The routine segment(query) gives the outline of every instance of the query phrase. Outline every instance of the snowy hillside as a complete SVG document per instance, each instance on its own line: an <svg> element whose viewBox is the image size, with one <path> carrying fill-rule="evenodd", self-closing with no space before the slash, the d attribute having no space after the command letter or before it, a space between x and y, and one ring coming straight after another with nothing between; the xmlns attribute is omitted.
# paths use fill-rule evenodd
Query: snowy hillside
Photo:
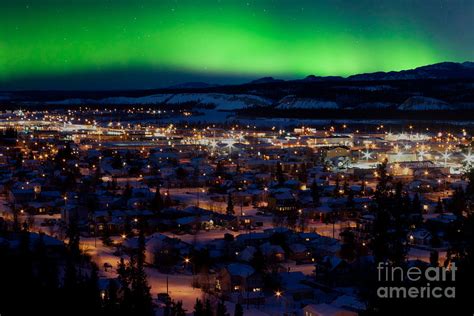
<svg viewBox="0 0 474 316"><path fill-rule="evenodd" d="M265 99L258 96L242 94L237 94L233 95L213 93L183 93L174 95L165 103L170 104L177 104L189 102L195 102L199 104L211 104L215 105L217 110L232 110L241 109L252 106L266 106L271 104L271 101Z"/></svg>
<svg viewBox="0 0 474 316"><path fill-rule="evenodd" d="M430 110L449 110L453 108L447 103L443 101L437 99L425 97L418 96L414 96L409 98L398 107L399 110L415 111Z"/></svg>
<svg viewBox="0 0 474 316"><path fill-rule="evenodd" d="M96 100L94 99L80 99L76 98L57 101L46 102L49 104L62 105L95 104L107 105L116 104L124 104L128 105L139 104L163 104L174 105L192 102L198 104L208 104L215 105L217 110L234 110L254 106L266 106L271 104L271 101L258 96L243 94L236 94L232 95L228 94L210 93L181 93L177 94L158 94L147 96L134 98L132 97L110 97Z"/></svg>
<svg viewBox="0 0 474 316"><path fill-rule="evenodd" d="M339 107L336 102L314 99L304 98L297 98L293 96L286 96L278 102L277 109L338 109Z"/></svg>
<svg viewBox="0 0 474 316"><path fill-rule="evenodd" d="M383 102L371 102L367 103L359 104L357 108L362 109L383 109L391 107L394 104Z"/></svg>
<svg viewBox="0 0 474 316"><path fill-rule="evenodd" d="M127 97L111 97L100 99L81 99L79 98L67 99L59 101L52 101L46 102L47 104L60 105L68 105L91 104L99 104L103 105L122 104L130 104L128 105L137 104L159 104L164 102L172 96L171 94L157 94L153 95L135 98Z"/></svg>
<svg viewBox="0 0 474 316"><path fill-rule="evenodd" d="M135 98L123 97L112 97L106 98L101 100L102 103L107 104L157 104L165 102L168 99L173 95L170 94L155 94L157 95L153 95Z"/></svg>

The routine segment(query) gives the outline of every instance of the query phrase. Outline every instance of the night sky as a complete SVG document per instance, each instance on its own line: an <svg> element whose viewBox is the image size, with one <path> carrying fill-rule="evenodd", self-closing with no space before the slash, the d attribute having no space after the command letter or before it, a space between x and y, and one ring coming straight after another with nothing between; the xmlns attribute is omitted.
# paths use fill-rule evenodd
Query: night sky
<svg viewBox="0 0 474 316"><path fill-rule="evenodd" d="M28 2L9 0L0 3L0 89L96 89L151 88L189 81L205 81L219 83L236 83L264 76L283 78L301 78L310 74L321 75L347 75L364 72L400 70L443 61L465 61L474 59L474 0L452 0L448 1L428 0L413 1L397 0L318 1L286 0L277 1L197 0L125 1L33 0Z"/></svg>

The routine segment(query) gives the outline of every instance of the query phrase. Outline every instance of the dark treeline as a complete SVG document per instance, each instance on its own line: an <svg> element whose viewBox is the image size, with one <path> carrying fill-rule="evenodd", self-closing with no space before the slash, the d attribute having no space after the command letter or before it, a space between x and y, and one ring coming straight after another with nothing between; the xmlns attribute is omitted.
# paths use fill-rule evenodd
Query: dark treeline
<svg viewBox="0 0 474 316"><path fill-rule="evenodd" d="M418 282L411 282L407 280L378 280L377 266L381 263L391 267L402 267L404 272L410 267L407 254L409 248L406 237L409 229L417 225L421 219L416 213L422 214L415 199L411 201L403 187L400 183L394 183L392 178L387 173L386 164L381 164L377 172L379 179L371 209L375 219L372 230L370 246L374 257L374 265L363 282L362 291L368 303L368 308L364 315L445 315L453 314L460 315L472 315L472 285L474 281L474 216L471 206L474 200L474 172L470 172L465 176L470 183L465 190L457 190L448 206L449 210L457 216L456 226L447 238L451 246L448 250L446 260L439 265L438 260L438 254L434 251L431 255L430 267L448 267L454 263L457 268L454 281L452 281L452 271L447 271L447 281L434 281L429 284L432 288L437 286L442 288L455 287L455 298L380 298L376 292L379 287L389 286L394 287L420 287L428 285L426 279L422 279ZM429 267L421 267L422 272Z"/></svg>
<svg viewBox="0 0 474 316"><path fill-rule="evenodd" d="M9 231L4 224L0 225L0 314L5 315L136 315L150 316L154 314L149 288L144 270L144 235L140 234L138 248L127 263L121 259L118 270L119 278L99 282L97 266L92 262L90 258L79 250L79 231L73 223L67 229L68 245L62 247L57 244L53 247L45 241L48 237L42 234L30 233L26 227L20 228L16 224Z"/></svg>

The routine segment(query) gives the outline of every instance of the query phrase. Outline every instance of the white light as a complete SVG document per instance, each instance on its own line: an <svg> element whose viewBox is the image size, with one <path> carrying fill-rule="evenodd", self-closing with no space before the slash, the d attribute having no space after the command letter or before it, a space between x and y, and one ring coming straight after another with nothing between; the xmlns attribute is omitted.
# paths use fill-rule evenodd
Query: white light
<svg viewBox="0 0 474 316"><path fill-rule="evenodd" d="M363 159L367 160L366 161L370 159L372 159L372 153L368 151L370 150L366 150L366 151L362 153Z"/></svg>
<svg viewBox="0 0 474 316"><path fill-rule="evenodd" d="M474 156L471 151L471 150L470 148L467 154L463 154L465 158L464 160L463 158L463 162L465 162L469 165L471 165L474 161Z"/></svg>
<svg viewBox="0 0 474 316"><path fill-rule="evenodd" d="M426 154L427 153L423 150L421 150L418 152L419 160L423 161L424 157Z"/></svg>
<svg viewBox="0 0 474 316"><path fill-rule="evenodd" d="M448 150L444 150L446 151L442 154L442 157L444 161L444 165L446 166L447 162L451 156L451 153L448 152Z"/></svg>

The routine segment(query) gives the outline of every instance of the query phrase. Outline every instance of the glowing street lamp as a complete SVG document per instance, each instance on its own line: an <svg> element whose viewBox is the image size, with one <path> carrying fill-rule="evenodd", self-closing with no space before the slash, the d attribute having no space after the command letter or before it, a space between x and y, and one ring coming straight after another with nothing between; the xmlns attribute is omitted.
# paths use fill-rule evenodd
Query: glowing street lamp
<svg viewBox="0 0 474 316"><path fill-rule="evenodd" d="M447 162L451 156L451 152L450 154L449 151L446 149L444 153L443 152L442 157L444 161L444 165L446 168Z"/></svg>
<svg viewBox="0 0 474 316"><path fill-rule="evenodd" d="M403 155L403 152L402 151L398 151L396 154L396 161L400 161Z"/></svg>
<svg viewBox="0 0 474 316"><path fill-rule="evenodd" d="M367 149L366 151L362 153L363 160L364 158L367 162L370 159L372 159L372 152L371 152Z"/></svg>
<svg viewBox="0 0 474 316"><path fill-rule="evenodd" d="M423 161L425 155L427 154L426 151L424 151L423 149L418 152L418 157L420 161Z"/></svg>
<svg viewBox="0 0 474 316"><path fill-rule="evenodd" d="M470 148L467 154L463 154L464 157L463 162L464 162L468 165L470 166L471 165L474 163L474 156L471 151L471 150Z"/></svg>

